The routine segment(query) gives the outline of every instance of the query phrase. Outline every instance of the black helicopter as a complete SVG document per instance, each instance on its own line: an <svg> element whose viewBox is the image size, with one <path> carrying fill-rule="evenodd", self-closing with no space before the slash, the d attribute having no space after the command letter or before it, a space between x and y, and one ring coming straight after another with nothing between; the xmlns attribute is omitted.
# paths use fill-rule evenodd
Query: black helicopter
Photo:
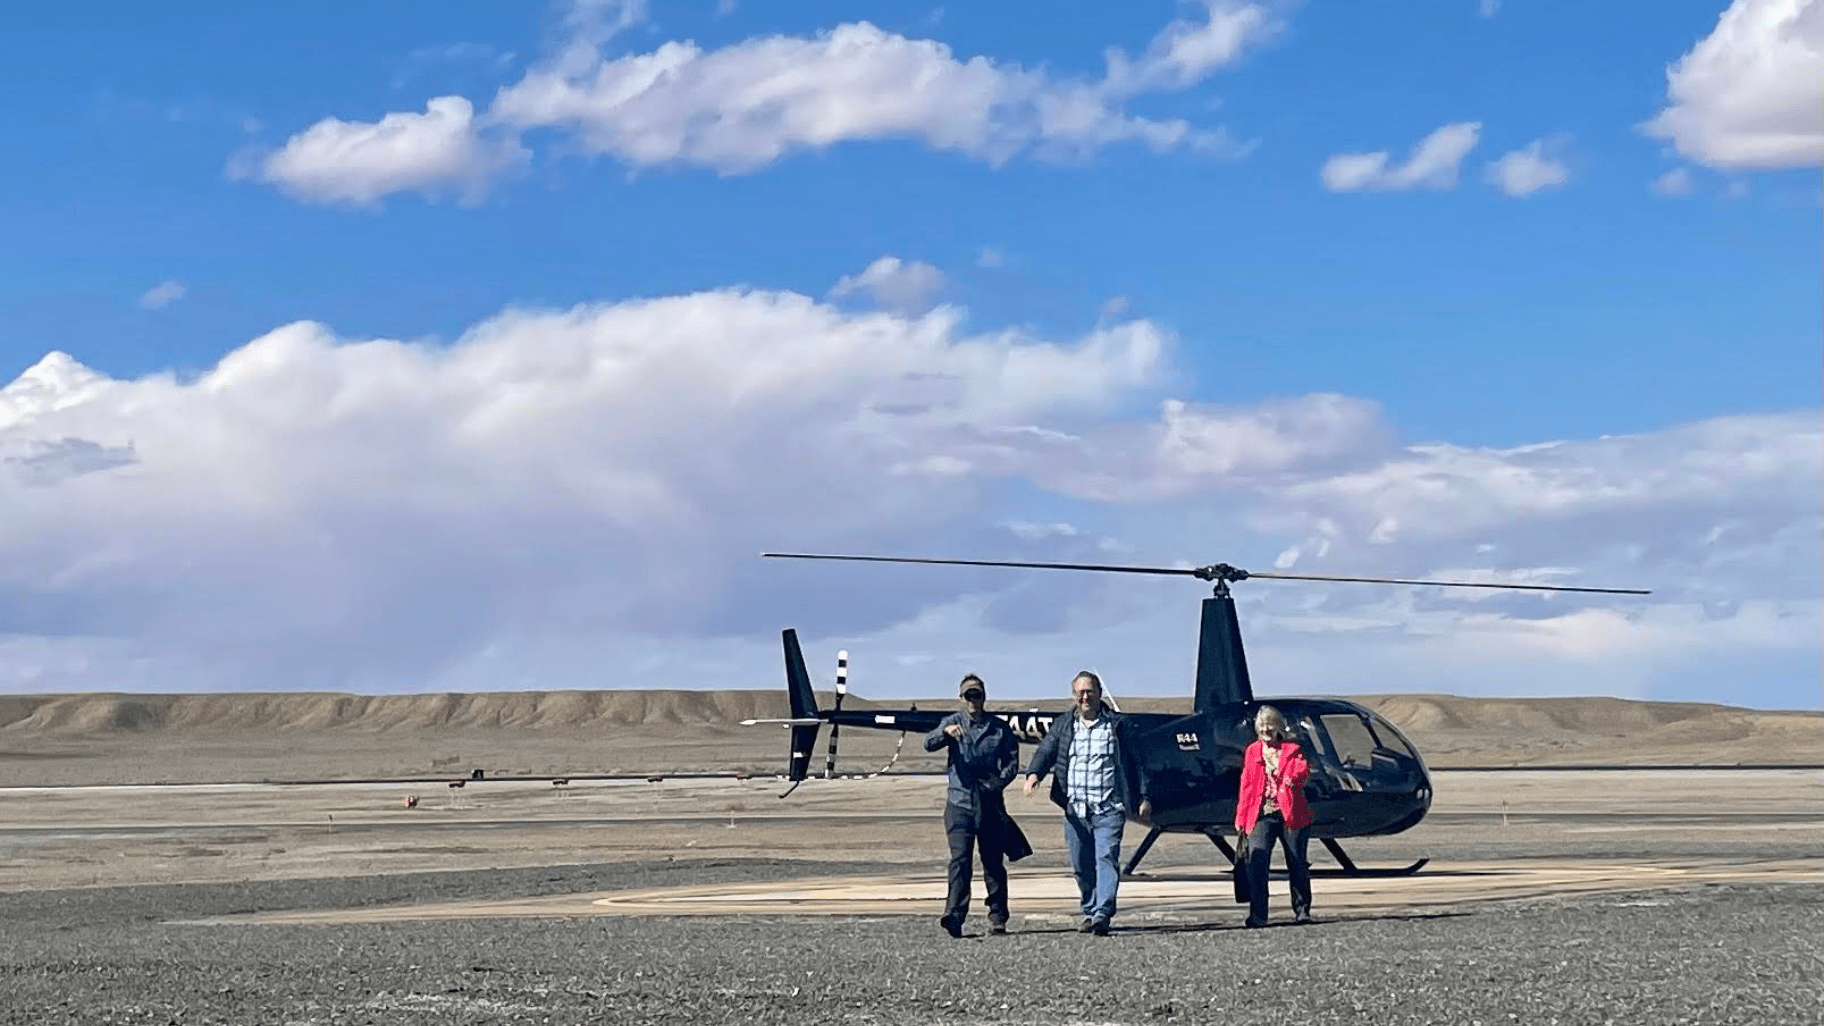
<svg viewBox="0 0 1824 1026"><path fill-rule="evenodd" d="M1161 833L1200 833L1210 840L1232 861L1236 853L1224 835L1232 831L1243 756L1254 737L1252 719L1260 705L1253 692L1230 584L1252 578L1645 595L1646 590L1249 572L1223 563L1193 568L763 552L761 557L1050 569L1186 576L1213 583L1213 596L1203 599L1193 704L1190 713L1125 713L1136 728L1138 759L1152 807L1148 834L1125 865L1123 875L1131 875ZM1393 835L1418 825L1430 808L1433 789L1423 757L1398 726L1360 704L1335 698L1275 697L1270 702L1282 712L1313 769L1305 794L1315 818L1311 831L1342 868L1312 870L1313 875L1365 877L1406 876L1418 872L1428 858L1395 869L1360 868L1338 844L1338 838ZM826 776L833 774L837 734L842 726L923 733L934 729L949 710L841 710L847 677L840 672L833 709L819 709L795 630L785 629L782 634L790 718L745 720L744 725L780 724L791 728L787 775L794 787L806 778L818 732L826 722L831 730ZM1023 743L1037 744L1055 718L1074 714L1068 706L1054 711L994 711Z"/></svg>

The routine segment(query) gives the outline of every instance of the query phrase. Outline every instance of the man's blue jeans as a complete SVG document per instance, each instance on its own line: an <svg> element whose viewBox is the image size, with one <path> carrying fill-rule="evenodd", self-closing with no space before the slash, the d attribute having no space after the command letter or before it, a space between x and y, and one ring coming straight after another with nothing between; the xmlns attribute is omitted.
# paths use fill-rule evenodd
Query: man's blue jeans
<svg viewBox="0 0 1824 1026"><path fill-rule="evenodd" d="M1117 892L1120 879L1120 853L1125 823L1125 813L1117 809L1091 815L1087 820L1078 816L1074 810L1066 810L1064 818L1066 839L1074 875L1079 887L1083 915L1088 919L1109 922L1115 914Z"/></svg>

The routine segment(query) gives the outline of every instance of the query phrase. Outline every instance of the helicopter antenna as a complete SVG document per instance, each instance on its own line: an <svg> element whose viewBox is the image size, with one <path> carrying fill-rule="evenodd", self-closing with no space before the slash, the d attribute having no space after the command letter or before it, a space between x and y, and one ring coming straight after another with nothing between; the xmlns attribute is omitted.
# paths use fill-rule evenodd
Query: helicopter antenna
<svg viewBox="0 0 1824 1026"><path fill-rule="evenodd" d="M1454 581L1254 572L1221 563L1192 568L979 560L939 558L763 552L760 557L928 564L967 565L1017 568L1052 569L1186 576L1214 583L1214 595L1218 598L1230 597L1229 583L1256 578L1286 580L1321 581L1564 592L1647 595L1650 590L1506 583Z"/></svg>

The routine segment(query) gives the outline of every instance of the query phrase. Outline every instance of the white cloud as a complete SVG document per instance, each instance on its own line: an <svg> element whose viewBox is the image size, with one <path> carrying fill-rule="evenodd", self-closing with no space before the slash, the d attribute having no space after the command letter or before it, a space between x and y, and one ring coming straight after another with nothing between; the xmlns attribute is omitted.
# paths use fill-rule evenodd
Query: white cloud
<svg viewBox="0 0 1824 1026"><path fill-rule="evenodd" d="M572 132L585 152L612 156L634 167L683 162L733 174L756 171L796 151L858 140L909 139L998 165L1027 149L1069 157L1121 142L1141 142L1157 152L1195 143L1218 149L1234 148L1220 133L1195 129L1183 120L1157 121L1127 115L1098 83L1057 81L1044 74L978 57L959 61L942 42L908 39L864 22L839 26L810 38L765 36L708 52L691 43L668 42L651 53L595 62L580 69L538 69L494 98L490 116L517 129L560 128Z"/></svg>
<svg viewBox="0 0 1824 1026"><path fill-rule="evenodd" d="M976 260L976 266L987 269L993 269L1005 266L1006 257L999 249L992 247L984 247L979 250Z"/></svg>
<svg viewBox="0 0 1824 1026"><path fill-rule="evenodd" d="M921 316L843 311L795 294L735 290L553 310L508 310L445 346L339 338L319 324L287 324L235 350L201 376L115 380L55 353L0 391L0 529L0 690L302 688L417 690L645 685L768 686L777 683L777 629L799 626L811 651L850 647L864 692L919 695L972 652L1016 694L1056 697L1079 665L1105 667L1123 694L1172 694L1188 679L1198 582L939 568L869 568L757 560L758 550L850 551L1151 564L1222 561L1323 574L1525 580L1654 588L1653 597L1618 599L1260 580L1237 585L1258 682L1264 690L1649 691L1710 686L1720 660L1762 680L1799 680L1812 704L1819 644L1821 434L1815 411L1718 418L1657 432L1497 449L1402 444L1374 402L1335 394L1216 406L1169 398L1171 333L1144 320L1112 325L1066 343L1012 331L969 332L953 306Z"/></svg>
<svg viewBox="0 0 1824 1026"><path fill-rule="evenodd" d="M1478 5L1478 12L1481 17L1486 18L1494 18L1499 11L1501 4L1500 0L1479 0Z"/></svg>
<svg viewBox="0 0 1824 1026"><path fill-rule="evenodd" d="M1652 191L1663 196L1686 196L1692 191L1693 185L1688 169L1680 167L1670 169L1654 180L1649 186Z"/></svg>
<svg viewBox="0 0 1824 1026"><path fill-rule="evenodd" d="M647 0L567 0L562 23L570 32L565 43L573 52L565 56L586 60L589 52L597 49L633 27L647 21L649 12Z"/></svg>
<svg viewBox="0 0 1824 1026"><path fill-rule="evenodd" d="M519 140L528 131L556 129L583 153L609 156L635 168L681 163L733 174L753 172L793 153L858 141L909 140L998 166L1023 152L1041 159L1076 159L1113 144L1138 143L1156 152L1184 149L1235 157L1250 149L1221 129L1203 129L1181 119L1155 120L1126 113L1125 102L1143 93L1188 88L1275 36L1282 23L1264 5L1208 0L1203 20L1171 22L1137 59L1110 49L1102 79L1068 79L983 56L960 57L940 41L908 38L865 22L843 24L809 37L764 35L708 51L690 41L668 41L651 52L608 57L605 43L644 17L643 4L578 3L567 22L573 33L557 53L497 92L484 116L459 96L436 97L422 114L389 114L376 123L325 119L263 158L254 173L304 200L369 203L393 191L457 186L465 200L477 199L498 176L529 159Z"/></svg>
<svg viewBox="0 0 1824 1026"><path fill-rule="evenodd" d="M140 296L138 303L142 308L150 310L160 309L182 298L186 293L186 286L181 282L174 280L166 280L152 287Z"/></svg>
<svg viewBox="0 0 1824 1026"><path fill-rule="evenodd" d="M840 298L865 292L883 307L907 313L919 313L929 308L931 301L946 285L946 279L942 272L931 264L919 261L905 261L893 256L883 256L873 262L859 274L842 277L829 292L830 298Z"/></svg>
<svg viewBox="0 0 1824 1026"><path fill-rule="evenodd" d="M1139 58L1132 60L1116 48L1107 53L1108 67L1104 86L1110 93L1129 96L1164 90L1180 90L1195 85L1216 70L1239 61L1245 54L1280 35L1285 23L1266 4L1235 2L1231 0L1202 0L1202 20L1177 19L1160 31Z"/></svg>
<svg viewBox="0 0 1824 1026"><path fill-rule="evenodd" d="M107 380L58 353L0 392L0 504L0 606L24 610L7 629L54 646L77 638L143 654L166 686L419 685L490 645L608 625L626 631L720 633L756 597L753 553L768 545L903 536L971 522L987 479L1016 470L1023 429L1059 407L1094 411L1154 377L1168 339L1147 323L1124 324L1064 346L1010 332L965 337L951 312L914 320L880 314L850 316L792 294L722 292L557 312L507 312L442 350L384 340L342 341L314 323L289 324L245 345L198 379ZM69 438L134 458L99 471L56 456Z"/></svg>
<svg viewBox="0 0 1824 1026"><path fill-rule="evenodd" d="M1119 295L1108 298L1100 307L1099 314L1101 319L1106 320L1118 317L1127 311L1130 305L1129 299L1123 295Z"/></svg>
<svg viewBox="0 0 1824 1026"><path fill-rule="evenodd" d="M1817 543L1803 534L1818 522L1824 472L1818 425L1802 415L1755 415L1700 421L1658 433L1546 444L1503 450L1437 445L1416 446L1335 473L1291 483L1252 512L1256 527L1275 532L1311 533L1318 524L1333 526L1339 556L1356 557L1387 523L1397 524L1399 545L1375 557L1385 567L1410 573L1434 571L1441 553L1481 554L1476 546L1498 536L1504 563L1538 566L1570 560L1582 568L1582 583L1600 584L1592 577L1635 578L1651 572L1661 590L1686 599L1726 594L1790 599L1816 591L1817 568L1786 563ZM1712 529L1726 521L1742 532L1740 544L1718 549Z"/></svg>
<svg viewBox="0 0 1824 1026"><path fill-rule="evenodd" d="M1339 154L1329 157L1319 175L1328 190L1340 192L1367 191L1402 191L1416 188L1449 189L1456 185L1461 162L1479 141L1480 122L1459 122L1445 125L1433 131L1416 145L1404 164L1390 168L1391 153L1387 150Z"/></svg>
<svg viewBox="0 0 1824 1026"><path fill-rule="evenodd" d="M1051 537L1074 537L1081 533L1073 526L1067 523L1054 523L1046 524L1021 521L1014 521L1004 525L1017 537L1028 540L1034 540Z"/></svg>
<svg viewBox="0 0 1824 1026"><path fill-rule="evenodd" d="M1542 139L1533 141L1524 148L1508 152L1488 165L1488 178L1507 196L1524 197L1543 189L1564 184L1569 178L1569 167L1563 160L1547 152L1548 142Z"/></svg>
<svg viewBox="0 0 1824 1026"><path fill-rule="evenodd" d="M236 177L256 176L297 198L317 202L373 206L382 196L414 189L434 198L453 191L462 203L475 203L498 175L522 164L530 154L514 141L484 137L476 124L470 102L457 95L429 100L424 113L391 113L372 123L327 118L289 140L283 147L253 162L239 159L230 169Z"/></svg>
<svg viewBox="0 0 1824 1026"><path fill-rule="evenodd" d="M1710 167L1733 169L1798 167L1824 163L1824 49L1824 0L1734 0L1719 18L1715 29L1667 70L1668 106L1642 127L1650 136L1670 140L1682 156Z"/></svg>

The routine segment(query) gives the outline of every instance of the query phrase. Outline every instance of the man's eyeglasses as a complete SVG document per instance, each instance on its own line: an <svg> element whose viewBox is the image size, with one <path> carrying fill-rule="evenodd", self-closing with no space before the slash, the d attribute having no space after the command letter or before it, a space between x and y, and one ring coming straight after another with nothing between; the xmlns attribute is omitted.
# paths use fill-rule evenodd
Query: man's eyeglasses
<svg viewBox="0 0 1824 1026"><path fill-rule="evenodd" d="M977 690L971 690L964 693L961 697L966 701L980 702L984 700L985 696L984 692Z"/></svg>

